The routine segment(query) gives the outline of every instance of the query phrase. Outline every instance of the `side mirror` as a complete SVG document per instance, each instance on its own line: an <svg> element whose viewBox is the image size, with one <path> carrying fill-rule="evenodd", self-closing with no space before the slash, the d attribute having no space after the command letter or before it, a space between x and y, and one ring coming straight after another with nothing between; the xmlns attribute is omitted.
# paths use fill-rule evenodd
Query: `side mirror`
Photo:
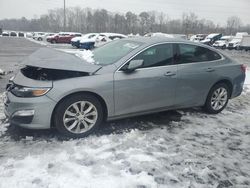
<svg viewBox="0 0 250 188"><path fill-rule="evenodd" d="M144 60L140 59L138 60L132 60L130 61L126 70L126 72L131 72L139 68L143 65Z"/></svg>

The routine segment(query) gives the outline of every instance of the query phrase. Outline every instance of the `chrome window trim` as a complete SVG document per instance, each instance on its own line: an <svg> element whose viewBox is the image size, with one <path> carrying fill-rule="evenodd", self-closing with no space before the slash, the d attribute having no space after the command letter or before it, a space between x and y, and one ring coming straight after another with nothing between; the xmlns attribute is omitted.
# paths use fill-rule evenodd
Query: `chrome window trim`
<svg viewBox="0 0 250 188"><path fill-rule="evenodd" d="M196 46L202 47L212 51L218 54L221 58L216 60L210 61L202 61L202 63L208 63L218 61L224 60L225 58L222 54L218 52L213 49L205 47L201 45L192 44L183 42L171 42L173 41L169 42L156 43L146 47L135 54L127 60L122 65L118 67L114 73L119 72L125 72L121 70L120 70L124 65L130 61L136 56L140 54L142 52L154 46L164 44L173 44L171 45L178 44L184 44ZM154 68L170 66L175 65L179 65L196 64L200 62L191 62L189 63L181 63L183 64L178 63L174 64L161 66L152 67L140 68L135 70L151 69L155 69Z"/></svg>

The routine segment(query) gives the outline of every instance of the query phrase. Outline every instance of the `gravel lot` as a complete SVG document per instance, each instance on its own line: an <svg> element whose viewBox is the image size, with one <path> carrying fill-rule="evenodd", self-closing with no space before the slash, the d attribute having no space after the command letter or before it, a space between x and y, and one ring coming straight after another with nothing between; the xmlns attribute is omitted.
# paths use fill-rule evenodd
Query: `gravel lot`
<svg viewBox="0 0 250 188"><path fill-rule="evenodd" d="M83 139L69 140L62 138L54 131L30 131L10 126L5 120L3 112L3 103L0 102L0 188L15 187L21 188L25 187L34 188L88 187L147 188L179 187L202 188L218 188L229 187L250 188L250 94L249 85L245 85L244 93L239 97L230 101L228 107L221 113L217 115L208 115L197 109L191 109L165 112L134 118L126 119L104 124L98 133ZM29 54L41 46L38 43L33 43L25 39L5 38L0 38L0 69L16 72L18 63ZM239 61L250 65L250 52L224 51ZM1 93L7 80L13 73L10 73L0 79ZM62 49L73 49L65 45L57 45ZM2 97L0 93L0 101Z"/></svg>

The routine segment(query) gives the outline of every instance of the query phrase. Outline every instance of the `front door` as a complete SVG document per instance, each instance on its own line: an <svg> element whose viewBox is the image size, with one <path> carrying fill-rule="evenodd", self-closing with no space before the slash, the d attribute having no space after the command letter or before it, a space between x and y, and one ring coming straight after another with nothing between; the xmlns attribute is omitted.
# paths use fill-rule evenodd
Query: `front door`
<svg viewBox="0 0 250 188"><path fill-rule="evenodd" d="M177 65L174 64L173 56L174 52L172 44L160 44L149 48L132 58L132 60L144 60L143 66L138 69L134 71L129 73L124 71L129 62L124 65L119 71L115 72L114 77L114 85L115 107L115 116L124 115L132 113L141 112L151 110L164 108L173 106L175 103L175 94L177 75Z"/></svg>

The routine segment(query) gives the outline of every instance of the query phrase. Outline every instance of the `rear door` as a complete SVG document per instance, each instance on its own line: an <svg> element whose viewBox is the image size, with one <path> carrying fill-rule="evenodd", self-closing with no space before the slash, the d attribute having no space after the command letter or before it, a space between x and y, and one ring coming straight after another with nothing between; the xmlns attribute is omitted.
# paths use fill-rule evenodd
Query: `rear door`
<svg viewBox="0 0 250 188"><path fill-rule="evenodd" d="M220 64L220 60L222 59L221 55L209 49L195 45L185 44L176 44L178 51L178 78L176 92L176 102L179 107L184 107L204 105L203 104L209 91L212 86L219 78L217 74L217 68Z"/></svg>
<svg viewBox="0 0 250 188"><path fill-rule="evenodd" d="M177 65L174 64L173 55L174 50L172 44L160 44L149 48L137 55L131 60L144 60L144 65L138 69L133 72L129 73L123 71L128 64L128 63L123 66L119 71L115 72L114 77L115 112L116 115L121 115L145 111L173 106L175 103L175 92L177 76Z"/></svg>

